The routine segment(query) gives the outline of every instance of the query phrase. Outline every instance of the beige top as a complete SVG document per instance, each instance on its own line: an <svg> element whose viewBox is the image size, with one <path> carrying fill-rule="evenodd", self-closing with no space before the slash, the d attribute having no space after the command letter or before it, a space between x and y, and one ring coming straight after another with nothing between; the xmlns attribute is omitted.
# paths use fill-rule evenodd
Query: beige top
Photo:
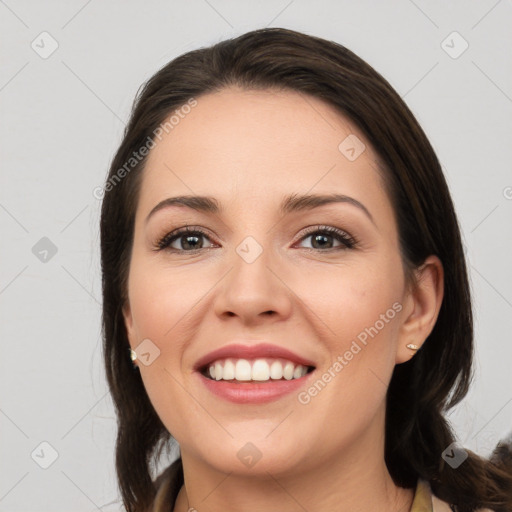
<svg viewBox="0 0 512 512"><path fill-rule="evenodd" d="M432 493L429 482L420 478L417 483L416 489L411 510L410 512L451 512L457 509L451 507L448 503L440 499ZM494 512L490 509L486 508L481 508L476 511L479 512Z"/></svg>
<svg viewBox="0 0 512 512"><path fill-rule="evenodd" d="M153 506L150 512L173 512L176 498L180 489L183 484L181 459L179 459L172 464L156 479L155 484L157 492ZM416 488L412 506L410 512L451 512L455 510L451 508L449 504L435 496L432 492L429 482L419 478ZM481 508L476 512L494 512L489 508ZM169 500L173 504L171 509L169 505Z"/></svg>

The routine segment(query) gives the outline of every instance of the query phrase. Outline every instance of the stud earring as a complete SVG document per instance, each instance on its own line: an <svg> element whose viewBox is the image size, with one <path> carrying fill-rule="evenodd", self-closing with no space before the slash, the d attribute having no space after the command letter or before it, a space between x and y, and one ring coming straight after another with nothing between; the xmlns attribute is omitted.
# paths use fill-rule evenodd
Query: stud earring
<svg viewBox="0 0 512 512"><path fill-rule="evenodd" d="M414 350L414 351L419 349L419 346L418 346L414 344L407 344L406 347L412 350Z"/></svg>

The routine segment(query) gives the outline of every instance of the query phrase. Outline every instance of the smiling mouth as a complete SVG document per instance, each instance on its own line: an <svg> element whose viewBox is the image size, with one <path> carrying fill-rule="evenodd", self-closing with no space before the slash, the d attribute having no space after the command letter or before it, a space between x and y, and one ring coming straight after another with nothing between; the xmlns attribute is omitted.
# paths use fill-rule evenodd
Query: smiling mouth
<svg viewBox="0 0 512 512"><path fill-rule="evenodd" d="M214 361L204 366L200 371L201 375L208 379L215 381L226 381L234 383L259 383L281 381L287 381L299 379L314 371L315 367L302 365L285 359L277 358L259 358L255 359L231 358L227 358Z"/></svg>

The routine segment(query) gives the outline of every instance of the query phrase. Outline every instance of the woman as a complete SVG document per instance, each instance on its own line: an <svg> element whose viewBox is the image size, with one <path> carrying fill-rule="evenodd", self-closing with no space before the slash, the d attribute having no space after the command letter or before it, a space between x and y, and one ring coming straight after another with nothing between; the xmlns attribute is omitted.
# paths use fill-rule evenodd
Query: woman
<svg viewBox="0 0 512 512"><path fill-rule="evenodd" d="M452 201L436 155L413 115L390 85L371 67L339 44L284 29L263 29L180 56L156 73L141 90L107 180L101 218L104 345L107 377L118 415L116 471L127 511L237 510L436 511L512 510L512 477L504 461L487 461L457 445L444 413L464 397L470 382L473 347L472 312L464 254ZM179 443L180 457L153 482L154 465L172 438Z"/></svg>

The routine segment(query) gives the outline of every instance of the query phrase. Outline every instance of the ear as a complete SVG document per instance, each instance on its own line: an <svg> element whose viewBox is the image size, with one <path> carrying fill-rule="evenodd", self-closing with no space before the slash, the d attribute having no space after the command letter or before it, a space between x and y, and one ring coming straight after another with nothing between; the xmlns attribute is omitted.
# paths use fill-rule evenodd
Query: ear
<svg viewBox="0 0 512 512"><path fill-rule="evenodd" d="M399 332L396 360L396 365L405 362L412 358L416 351L407 348L406 344L412 344L421 347L434 328L442 303L444 292L444 273L442 264L437 256L431 254L415 272L415 282L411 284L405 300L402 322Z"/></svg>
<svg viewBox="0 0 512 512"><path fill-rule="evenodd" d="M125 305L122 307L122 311L127 334L129 343L133 350L136 345L136 336L134 327L133 323L133 319L131 309L128 300ZM134 361L134 364L137 364L137 361Z"/></svg>

